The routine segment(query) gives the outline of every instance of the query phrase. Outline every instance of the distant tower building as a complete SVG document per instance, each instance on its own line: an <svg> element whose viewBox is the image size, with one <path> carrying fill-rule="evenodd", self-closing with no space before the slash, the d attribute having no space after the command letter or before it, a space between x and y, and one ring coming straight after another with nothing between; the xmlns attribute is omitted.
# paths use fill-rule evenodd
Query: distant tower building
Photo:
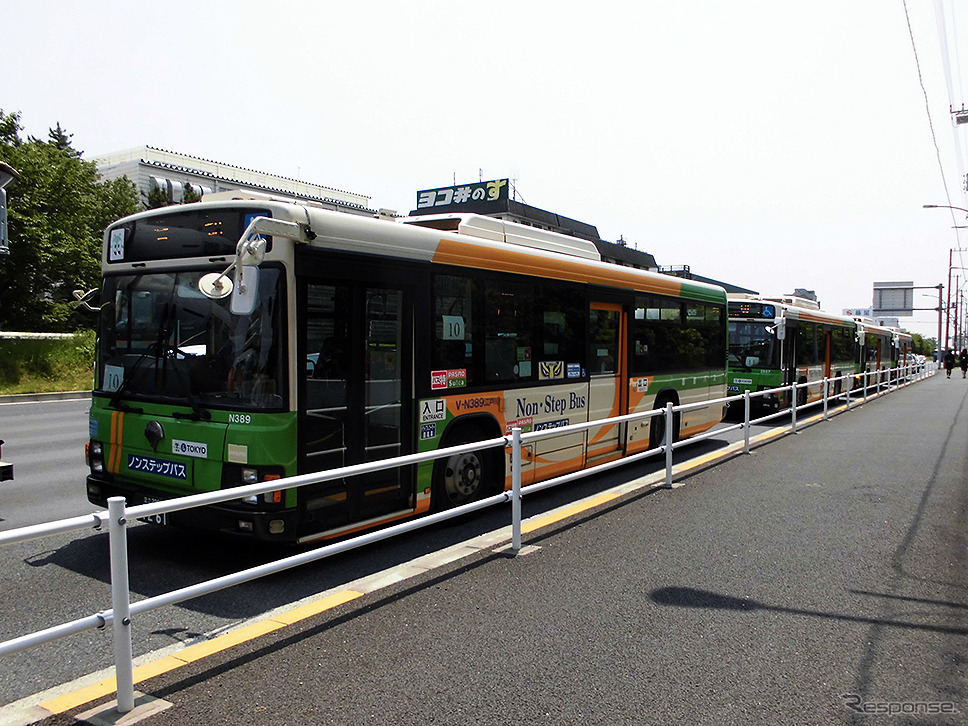
<svg viewBox="0 0 968 726"><path fill-rule="evenodd" d="M814 302L819 302L815 291L801 288L796 288L792 294L793 297L797 297L813 301Z"/></svg>

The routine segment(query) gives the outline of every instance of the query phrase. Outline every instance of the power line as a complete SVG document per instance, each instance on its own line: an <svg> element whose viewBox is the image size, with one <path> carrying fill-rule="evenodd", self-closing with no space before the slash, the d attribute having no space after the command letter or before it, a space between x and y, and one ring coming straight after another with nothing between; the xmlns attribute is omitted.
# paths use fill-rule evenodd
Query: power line
<svg viewBox="0 0 968 726"><path fill-rule="evenodd" d="M953 206L947 182L943 164L930 110L930 104L922 73L921 66L913 33L908 9L907 0L902 0L906 21L915 61L917 73L925 104L925 108L932 140L935 150L945 196L949 207ZM956 242L955 246L959 252L959 259L961 256L961 246L957 228L955 230ZM949 209L953 221L953 225L957 225L953 209Z"/></svg>
<svg viewBox="0 0 968 726"><path fill-rule="evenodd" d="M908 11L907 0L902 0L908 29L914 55L919 83L924 97L926 113L930 131L943 184L948 205L951 206L952 202L947 184L943 165L931 114L928 96L924 82L919 58Z"/></svg>

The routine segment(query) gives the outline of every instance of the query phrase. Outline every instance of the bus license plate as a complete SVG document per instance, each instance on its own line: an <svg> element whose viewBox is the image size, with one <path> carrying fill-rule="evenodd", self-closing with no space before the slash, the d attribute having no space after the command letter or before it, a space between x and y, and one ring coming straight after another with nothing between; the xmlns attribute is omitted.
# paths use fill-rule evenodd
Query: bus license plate
<svg viewBox="0 0 968 726"><path fill-rule="evenodd" d="M161 513L144 517L137 517L138 521L158 525L168 525L167 513ZM158 503L160 500L154 498L145 497L142 504Z"/></svg>

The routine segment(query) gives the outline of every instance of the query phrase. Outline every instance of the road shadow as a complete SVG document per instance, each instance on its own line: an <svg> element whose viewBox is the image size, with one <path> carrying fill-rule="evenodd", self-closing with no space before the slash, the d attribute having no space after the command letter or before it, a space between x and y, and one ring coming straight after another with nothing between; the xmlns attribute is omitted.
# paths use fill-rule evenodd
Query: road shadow
<svg viewBox="0 0 968 726"><path fill-rule="evenodd" d="M887 627L955 635L968 635L968 628L913 622L889 618L878 618L824 611L771 605L747 598L740 598L695 588L674 586L655 589L650 594L650 599L658 605L679 607L750 612L755 611L764 611L846 622L869 624Z"/></svg>

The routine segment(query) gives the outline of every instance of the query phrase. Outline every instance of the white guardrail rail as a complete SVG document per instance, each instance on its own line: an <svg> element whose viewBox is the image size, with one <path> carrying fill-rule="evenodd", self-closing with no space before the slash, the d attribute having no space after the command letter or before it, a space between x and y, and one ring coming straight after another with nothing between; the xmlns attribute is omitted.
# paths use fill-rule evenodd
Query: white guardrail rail
<svg viewBox="0 0 968 726"><path fill-rule="evenodd" d="M358 465L126 508L124 497L110 498L108 511L0 532L0 546L67 532L108 528L112 608L0 643L0 656L21 652L70 635L93 629L112 628L118 711L123 714L134 709L134 696L131 625L134 616L247 582L488 507L512 502L512 553L521 551L521 497L664 452L666 487L673 486L673 449L739 429L745 432L744 454L750 451L750 425L790 414L792 432L796 434L798 410L822 404L824 421L828 418L830 400L846 400L846 410L866 402L869 396L875 397L935 374L935 368L909 367L847 375L679 406L670 403L663 409L577 424L546 431L522 433L518 427L508 436ZM511 448L512 490L302 553L132 603L128 582L127 522L137 519L375 471L416 464L461 453L497 447ZM665 441L661 446L584 470L521 487L522 445L543 437L581 431L607 423L618 424L655 416L665 416ZM674 414L702 406L743 403L744 421L678 442L672 442ZM776 395L789 396L792 406L757 419L750 419L751 403L755 398ZM822 400L797 405L797 390L823 385ZM839 381L846 390L831 397L831 385Z"/></svg>

